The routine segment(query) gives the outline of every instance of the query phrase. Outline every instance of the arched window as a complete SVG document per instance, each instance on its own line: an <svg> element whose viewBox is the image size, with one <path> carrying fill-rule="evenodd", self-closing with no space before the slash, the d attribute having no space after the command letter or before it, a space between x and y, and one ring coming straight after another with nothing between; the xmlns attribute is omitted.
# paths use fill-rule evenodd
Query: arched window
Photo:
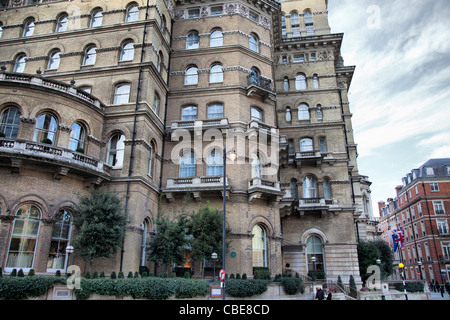
<svg viewBox="0 0 450 320"><path fill-rule="evenodd" d="M224 45L223 44L223 35L222 30L218 29L216 29L211 32L210 41L210 47L215 47Z"/></svg>
<svg viewBox="0 0 450 320"><path fill-rule="evenodd" d="M207 158L206 165L207 163L207 176L214 176L223 175L223 157L222 152L218 149L213 149L209 154Z"/></svg>
<svg viewBox="0 0 450 320"><path fill-rule="evenodd" d="M253 267L268 267L267 260L267 235L265 229L259 225L255 225L252 230L253 237L252 240L252 261Z"/></svg>
<svg viewBox="0 0 450 320"><path fill-rule="evenodd" d="M6 138L15 139L17 138L18 130L19 130L21 113L19 109L15 107L7 107L2 113L0 119L0 132L4 133Z"/></svg>
<svg viewBox="0 0 450 320"><path fill-rule="evenodd" d="M261 178L262 176L262 165L259 156L256 154L252 154L251 159L250 157L251 165L251 177L254 178Z"/></svg>
<svg viewBox="0 0 450 320"><path fill-rule="evenodd" d="M319 78L317 74L314 74L313 77L313 85L315 89L318 89L319 87Z"/></svg>
<svg viewBox="0 0 450 320"><path fill-rule="evenodd" d="M86 131L86 130L82 124L75 122L77 123L73 123L71 134L70 132L69 144L68 148L71 150L79 152L84 152L85 143Z"/></svg>
<svg viewBox="0 0 450 320"><path fill-rule="evenodd" d="M323 271L324 269L324 264L323 245L321 240L318 236L314 235L313 235L309 237L308 238L306 242L306 255L308 266L308 271ZM311 257L315 257L315 262L311 261Z"/></svg>
<svg viewBox="0 0 450 320"><path fill-rule="evenodd" d="M292 37L299 37L300 35L300 24L299 15L297 12L293 12L290 16L291 24Z"/></svg>
<svg viewBox="0 0 450 320"><path fill-rule="evenodd" d="M295 79L295 84L296 90L306 90L307 88L306 76L302 73L300 74L298 74Z"/></svg>
<svg viewBox="0 0 450 320"><path fill-rule="evenodd" d="M31 36L34 34L35 26L35 19L33 18L29 18L24 22L23 37L26 37Z"/></svg>
<svg viewBox="0 0 450 320"><path fill-rule="evenodd" d="M309 106L305 104L302 104L298 106L298 120L308 120L310 119Z"/></svg>
<svg viewBox="0 0 450 320"><path fill-rule="evenodd" d="M134 56L134 43L131 41L128 41L124 42L121 48L120 59L120 61L128 61L133 60Z"/></svg>
<svg viewBox="0 0 450 320"><path fill-rule="evenodd" d="M150 145L150 149L148 153L148 169L147 173L151 178L153 174L153 164L154 154L155 150L153 142Z"/></svg>
<svg viewBox="0 0 450 320"><path fill-rule="evenodd" d="M34 134L33 141L38 142L44 142L54 144L55 142L58 124L56 117L49 113L44 113L38 117Z"/></svg>
<svg viewBox="0 0 450 320"><path fill-rule="evenodd" d="M162 51L159 51L157 55L157 62L156 67L159 73L160 71L161 73L161 64L162 66L164 59L163 61L164 57Z"/></svg>
<svg viewBox="0 0 450 320"><path fill-rule="evenodd" d="M284 77L283 81L283 85L284 91L289 91L289 79L288 77Z"/></svg>
<svg viewBox="0 0 450 320"><path fill-rule="evenodd" d="M20 73L24 72L26 64L26 55L24 54L19 54L15 60L13 71L13 72L17 72Z"/></svg>
<svg viewBox="0 0 450 320"><path fill-rule="evenodd" d="M215 103L208 106L208 119L218 119L223 118L223 104L219 103Z"/></svg>
<svg viewBox="0 0 450 320"><path fill-rule="evenodd" d="M251 34L249 38L249 48L253 51L258 53L259 51L259 40L256 34Z"/></svg>
<svg viewBox="0 0 450 320"><path fill-rule="evenodd" d="M222 65L220 64L214 64L210 69L210 73L209 82L212 83L223 82L223 72Z"/></svg>
<svg viewBox="0 0 450 320"><path fill-rule="evenodd" d="M298 198L297 185L297 181L294 177L292 180L291 178L290 185L290 191L291 197L296 199Z"/></svg>
<svg viewBox="0 0 450 320"><path fill-rule="evenodd" d="M161 101L160 98L159 94L156 91L154 94L153 107L153 112L154 110L155 114L158 114L159 110L160 102Z"/></svg>
<svg viewBox="0 0 450 320"><path fill-rule="evenodd" d="M182 109L182 120L193 120L197 119L197 107L195 106L187 106Z"/></svg>
<svg viewBox="0 0 450 320"><path fill-rule="evenodd" d="M49 254L47 264L47 272L54 272L57 270L66 270L67 264L67 259L66 248L70 242L71 237L72 225L72 221L71 212L63 209L58 212L56 217L56 221L54 225L52 235Z"/></svg>
<svg viewBox="0 0 450 320"><path fill-rule="evenodd" d="M120 104L129 103L130 93L131 85L127 83L124 83L116 85L115 89L114 98L114 104Z"/></svg>
<svg viewBox="0 0 450 320"><path fill-rule="evenodd" d="M303 180L303 198L316 198L318 197L317 190L317 180L315 177L311 176L306 176Z"/></svg>
<svg viewBox="0 0 450 320"><path fill-rule="evenodd" d="M323 119L322 107L319 103L316 107L316 111L317 119Z"/></svg>
<svg viewBox="0 0 450 320"><path fill-rule="evenodd" d="M5 271L12 271L13 268L19 269L23 269L23 271L28 271L33 268L35 253L39 232L41 215L41 211L37 206L30 204L26 204L19 208L15 217L9 247Z"/></svg>
<svg viewBox="0 0 450 320"><path fill-rule="evenodd" d="M196 66L192 66L188 68L185 73L185 85L189 85L198 84L198 69Z"/></svg>
<svg viewBox="0 0 450 320"><path fill-rule="evenodd" d="M199 36L197 31L193 31L188 34L187 39L186 45L186 49L195 49L199 48Z"/></svg>
<svg viewBox="0 0 450 320"><path fill-rule="evenodd" d="M67 30L68 22L68 15L64 13L59 16L57 20L55 32L63 32Z"/></svg>
<svg viewBox="0 0 450 320"><path fill-rule="evenodd" d="M282 37L283 39L287 37L286 21L286 17L284 13L282 13L281 18Z"/></svg>
<svg viewBox="0 0 450 320"><path fill-rule="evenodd" d="M94 65L96 60L96 52L97 48L94 46L90 46L85 49L84 54L83 61L83 65Z"/></svg>
<svg viewBox="0 0 450 320"><path fill-rule="evenodd" d="M314 30L313 15L310 10L308 10L304 12L304 19L306 31L306 34L307 36L316 34L315 33Z"/></svg>
<svg viewBox="0 0 450 320"><path fill-rule="evenodd" d="M290 107L286 107L286 121L291 121L292 119L291 109Z"/></svg>
<svg viewBox="0 0 450 320"><path fill-rule="evenodd" d="M330 181L327 177L326 179L325 177L323 185L324 191L324 198L327 199L331 199L331 188Z"/></svg>
<svg viewBox="0 0 450 320"><path fill-rule="evenodd" d="M61 52L59 50L55 50L51 52L49 56L49 60L48 62L47 69L58 69L60 62L60 56Z"/></svg>
<svg viewBox="0 0 450 320"><path fill-rule="evenodd" d="M93 11L91 15L90 26L91 27L97 27L102 25L103 15L102 11L101 9L97 9Z"/></svg>
<svg viewBox="0 0 450 320"><path fill-rule="evenodd" d="M191 177L195 176L196 172L195 163L194 152L192 151L185 151L187 152L183 152L182 156L180 158L180 167L179 176L182 177Z"/></svg>
<svg viewBox="0 0 450 320"><path fill-rule="evenodd" d="M127 8L125 22L133 22L138 20L139 14L139 9L138 5L134 5L136 4L132 5Z"/></svg>
<svg viewBox="0 0 450 320"><path fill-rule="evenodd" d="M300 152L308 152L313 151L313 140L310 138L304 138L300 140Z"/></svg>
<svg viewBox="0 0 450 320"><path fill-rule="evenodd" d="M111 137L111 138L108 145L108 154L107 163L115 169L122 168L123 164L124 153L125 143L124 145L125 136L121 134L116 134Z"/></svg>
<svg viewBox="0 0 450 320"><path fill-rule="evenodd" d="M261 122L262 122L262 112L259 108L253 107L251 107L251 120L255 120Z"/></svg>
<svg viewBox="0 0 450 320"><path fill-rule="evenodd" d="M147 263L146 250L148 242L149 236L149 224L147 220L146 219L143 223L143 228L141 246L141 254L140 265L143 266Z"/></svg>

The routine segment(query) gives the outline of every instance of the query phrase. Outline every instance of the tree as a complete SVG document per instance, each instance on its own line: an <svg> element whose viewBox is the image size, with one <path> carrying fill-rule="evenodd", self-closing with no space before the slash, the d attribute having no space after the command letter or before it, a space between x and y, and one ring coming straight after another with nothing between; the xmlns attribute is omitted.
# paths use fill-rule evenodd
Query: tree
<svg viewBox="0 0 450 320"><path fill-rule="evenodd" d="M191 256L194 261L200 261L202 262L206 259L210 259L213 252L217 253L219 258L222 259L222 248L223 226L223 219L222 212L215 208L210 208L208 203L206 205L191 215L188 225L189 227L189 232L194 238L192 245L192 252ZM226 233L230 232L228 229Z"/></svg>
<svg viewBox="0 0 450 320"><path fill-rule="evenodd" d="M91 189L89 195L80 199L79 205L73 208L74 225L77 231L74 241L78 253L85 261L92 262L93 259L101 257L111 257L121 246L125 235L126 227L128 220L125 212L120 200L115 194L107 192L102 189Z"/></svg>
<svg viewBox="0 0 450 320"><path fill-rule="evenodd" d="M367 273L367 268L371 265L377 265L376 260L379 259L381 260L381 264L379 265L382 279L387 278L393 271L393 257L392 252L389 246L385 241L379 240L373 241L363 241L359 243L357 247L359 264L361 279L365 282L371 274Z"/></svg>
<svg viewBox="0 0 450 320"><path fill-rule="evenodd" d="M179 215L176 221L172 221L161 215L159 215L156 220L156 234L151 237L148 248L150 252L148 259L153 262L160 263L166 266L170 266L174 263L180 264L184 257L184 252L189 249L191 240L187 232L187 219L185 215Z"/></svg>

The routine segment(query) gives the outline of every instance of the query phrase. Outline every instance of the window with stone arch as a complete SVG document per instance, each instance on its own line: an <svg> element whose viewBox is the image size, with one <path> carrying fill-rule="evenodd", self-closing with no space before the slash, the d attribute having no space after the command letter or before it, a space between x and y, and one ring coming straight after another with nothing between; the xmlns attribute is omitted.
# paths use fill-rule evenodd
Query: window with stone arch
<svg viewBox="0 0 450 320"><path fill-rule="evenodd" d="M316 235L310 235L306 241L306 256L308 268L308 272L311 271L324 271L324 252L323 245L322 241L320 237ZM315 262L310 258L315 257Z"/></svg>
<svg viewBox="0 0 450 320"><path fill-rule="evenodd" d="M66 248L70 243L72 231L72 214L69 210L65 209L60 209L55 218L51 240L50 249L48 257L47 266L47 272L56 272L57 270L62 271L66 270L68 261L68 256L66 253Z"/></svg>
<svg viewBox="0 0 450 320"><path fill-rule="evenodd" d="M253 267L268 267L267 252L267 233L264 227L260 224L256 224L252 229L252 233L253 237L252 240L252 261Z"/></svg>
<svg viewBox="0 0 450 320"><path fill-rule="evenodd" d="M33 268L37 244L40 227L40 220L42 216L41 209L37 206L33 204L25 204L18 209L16 213L13 225L13 229L11 234L5 268L5 271L10 272L14 269L22 269L26 272Z"/></svg>
<svg viewBox="0 0 450 320"><path fill-rule="evenodd" d="M0 116L0 132L4 134L6 138L16 139L19 131L20 123L21 112L18 107L10 106L3 110Z"/></svg>
<svg viewBox="0 0 450 320"><path fill-rule="evenodd" d="M58 122L56 116L51 113L47 112L42 114L37 118L33 141L37 142L42 143L42 142L54 145L56 139L58 127Z"/></svg>

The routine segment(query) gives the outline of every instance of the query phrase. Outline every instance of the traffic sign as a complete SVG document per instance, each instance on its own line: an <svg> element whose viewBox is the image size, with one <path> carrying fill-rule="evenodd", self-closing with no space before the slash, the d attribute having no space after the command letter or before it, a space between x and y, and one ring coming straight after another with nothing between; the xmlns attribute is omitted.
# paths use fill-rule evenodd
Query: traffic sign
<svg viewBox="0 0 450 320"><path fill-rule="evenodd" d="M225 279L225 270L223 269L221 269L219 273L219 279L222 281L226 280Z"/></svg>

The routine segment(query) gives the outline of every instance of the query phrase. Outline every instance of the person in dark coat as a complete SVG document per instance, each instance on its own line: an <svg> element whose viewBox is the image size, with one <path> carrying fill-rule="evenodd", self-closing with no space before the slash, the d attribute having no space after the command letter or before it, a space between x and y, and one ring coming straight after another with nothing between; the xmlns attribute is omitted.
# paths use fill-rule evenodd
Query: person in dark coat
<svg viewBox="0 0 450 320"><path fill-rule="evenodd" d="M328 290L328 292L326 300L332 300L332 295L331 291Z"/></svg>
<svg viewBox="0 0 450 320"><path fill-rule="evenodd" d="M323 292L322 288L318 287L317 290L316 295L316 299L321 300L325 299L324 298L324 290Z"/></svg>

